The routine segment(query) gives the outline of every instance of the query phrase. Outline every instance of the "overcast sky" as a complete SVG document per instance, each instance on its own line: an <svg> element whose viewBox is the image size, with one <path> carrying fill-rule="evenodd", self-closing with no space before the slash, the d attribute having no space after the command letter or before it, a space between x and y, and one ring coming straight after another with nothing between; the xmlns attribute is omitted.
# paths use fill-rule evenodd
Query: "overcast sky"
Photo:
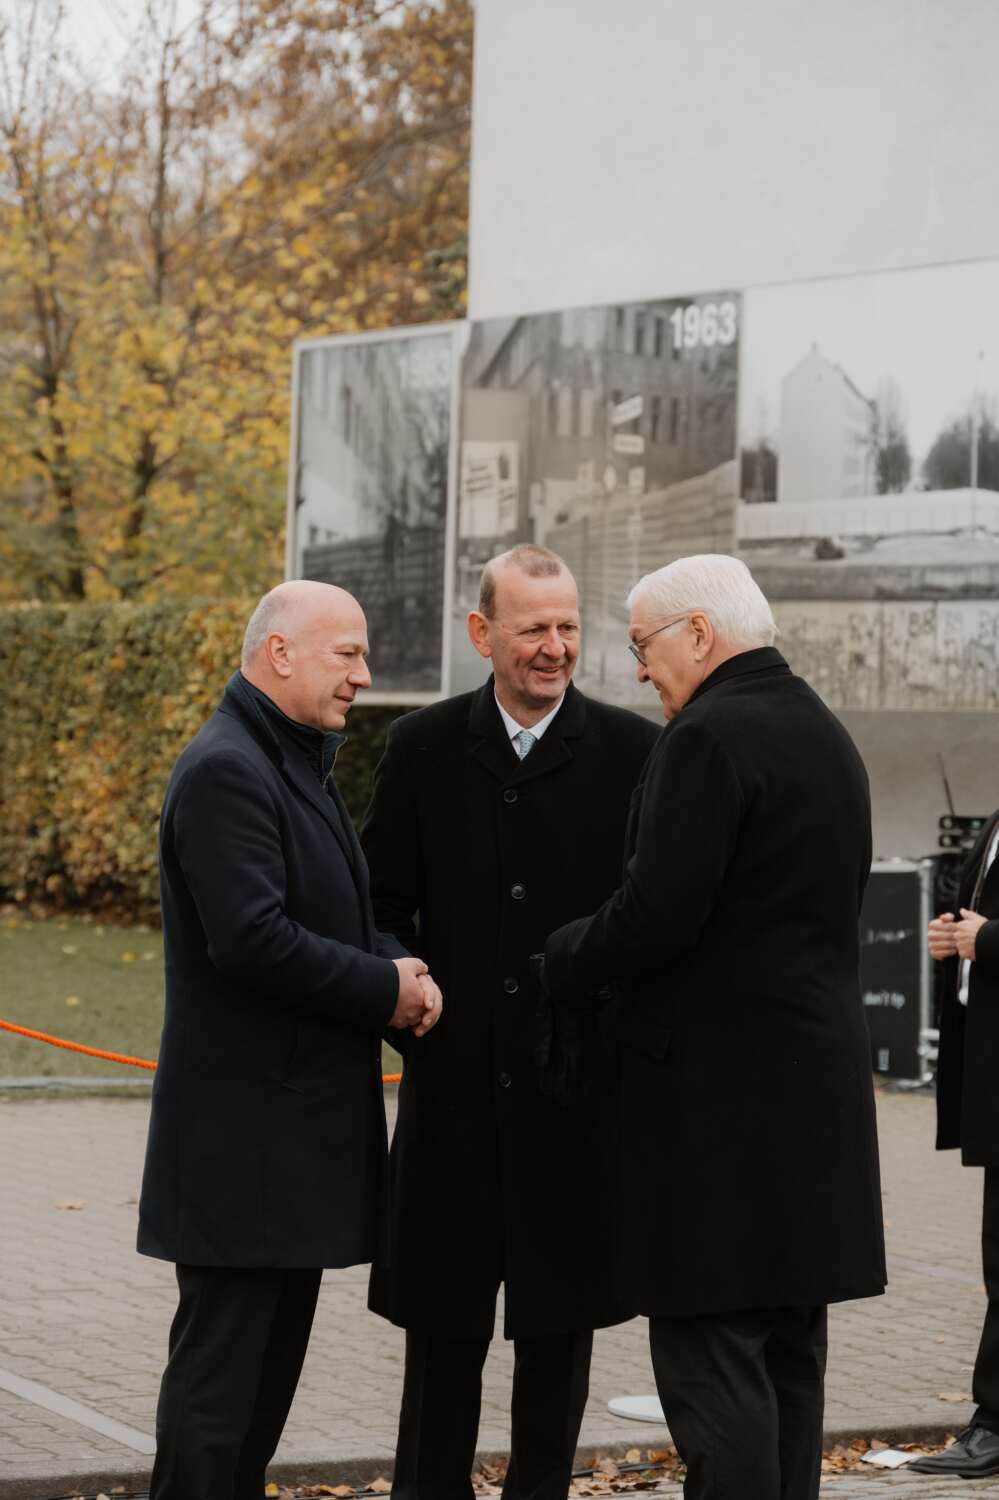
<svg viewBox="0 0 999 1500"><path fill-rule="evenodd" d="M62 34L68 47L85 66L89 74L106 87L113 86L115 74L145 10L144 0L64 0L65 21ZM26 21L30 8L30 0L0 0L0 15L13 26ZM177 7L177 13L181 20L194 14L194 0L173 0ZM158 0L159 9L164 12L171 0Z"/></svg>
<svg viewBox="0 0 999 1500"><path fill-rule="evenodd" d="M922 460L943 425L966 410L977 384L988 397L999 398L999 260L899 272L895 271L749 290L744 299L740 385L740 441L747 446L759 440L762 406L768 434L775 435L779 426L781 381L815 343L825 356L840 366L864 395L872 399L887 376L901 389L908 409L908 434L913 457Z"/></svg>

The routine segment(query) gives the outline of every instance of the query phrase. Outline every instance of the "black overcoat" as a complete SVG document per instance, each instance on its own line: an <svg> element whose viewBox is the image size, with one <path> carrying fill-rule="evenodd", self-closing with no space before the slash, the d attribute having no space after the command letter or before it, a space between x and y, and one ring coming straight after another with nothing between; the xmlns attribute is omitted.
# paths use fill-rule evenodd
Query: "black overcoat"
<svg viewBox="0 0 999 1500"><path fill-rule="evenodd" d="M937 1075L938 1149L960 1148L964 1165L999 1167L999 900L999 860L992 863L974 908L989 919L976 934L975 959L971 966L967 1007L958 1002L959 961L955 956L945 961ZM972 906L978 874L999 820L999 813L994 813L981 833L962 874L954 915Z"/></svg>
<svg viewBox="0 0 999 1500"><path fill-rule="evenodd" d="M869 1048L858 979L858 916L871 856L869 793L863 763L842 726L772 647L739 653L713 672L669 724L650 758L629 819L625 883L598 912L555 931L546 945L547 970L554 995L617 979L623 992L622 1198L630 1207L621 1221L621 1274L647 1314L699 1315L762 1307L818 1304L880 1293L885 1282L879 1177Z"/></svg>
<svg viewBox="0 0 999 1500"><path fill-rule="evenodd" d="M299 747L277 733L243 678L236 673L216 711L179 758L167 787L160 832L161 891L166 971L165 1019L155 1080L140 1209L138 1249L148 1255L195 1265L235 1267L334 1267L366 1262L385 1249L387 1217L387 1142L380 1072L380 1037L397 1002L398 974L390 959L405 950L373 930L365 862L342 801L327 794Z"/></svg>
<svg viewBox="0 0 999 1500"><path fill-rule="evenodd" d="M616 1070L597 1048L586 1055L581 1080L565 1101L547 1092L536 1059L536 1002L527 961L553 925L610 894L619 875L629 797L660 727L634 714L589 700L570 686L558 715L524 761L520 763L502 725L491 681L481 689L406 715L392 725L361 836L368 856L377 924L423 955L444 992L443 1019L407 1051L392 1153L393 1210L389 1271L372 1271L371 1307L407 1328L489 1337L493 1328L496 1283L504 1279L507 1337L529 1336L605 1325L632 1314L633 1306L611 1297L609 1263L611 1216L631 1209L610 1194L605 1166L617 1092Z"/></svg>

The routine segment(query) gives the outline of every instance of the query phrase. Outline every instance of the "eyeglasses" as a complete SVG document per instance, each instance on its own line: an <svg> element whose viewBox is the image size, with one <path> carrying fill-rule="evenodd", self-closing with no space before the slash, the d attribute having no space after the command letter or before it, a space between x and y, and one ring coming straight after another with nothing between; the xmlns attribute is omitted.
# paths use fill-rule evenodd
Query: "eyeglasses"
<svg viewBox="0 0 999 1500"><path fill-rule="evenodd" d="M652 632L635 642L630 642L628 646L629 651L643 667L647 665L645 657L642 652L641 648L656 635L676 624L688 618L688 611L676 616L669 620Z"/></svg>

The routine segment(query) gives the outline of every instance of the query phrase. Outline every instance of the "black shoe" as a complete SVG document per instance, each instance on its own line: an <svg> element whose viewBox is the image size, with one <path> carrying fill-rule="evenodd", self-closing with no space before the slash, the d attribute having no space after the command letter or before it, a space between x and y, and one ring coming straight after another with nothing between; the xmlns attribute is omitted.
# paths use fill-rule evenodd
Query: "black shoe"
<svg viewBox="0 0 999 1500"><path fill-rule="evenodd" d="M950 1476L966 1478L979 1478L999 1473L999 1435L982 1425L972 1425L959 1435L952 1444L941 1453L918 1458L906 1465L906 1471L939 1476Z"/></svg>

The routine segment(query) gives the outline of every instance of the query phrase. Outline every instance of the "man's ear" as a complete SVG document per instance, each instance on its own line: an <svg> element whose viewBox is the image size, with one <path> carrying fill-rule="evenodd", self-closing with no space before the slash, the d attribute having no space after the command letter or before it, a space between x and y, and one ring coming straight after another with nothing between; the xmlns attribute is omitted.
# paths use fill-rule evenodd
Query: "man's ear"
<svg viewBox="0 0 999 1500"><path fill-rule="evenodd" d="M701 661L710 655L715 641L715 633L711 620L704 613L697 611L690 615L689 623L694 639L693 655L695 660Z"/></svg>
<svg viewBox="0 0 999 1500"><path fill-rule="evenodd" d="M478 653L485 658L490 658L492 654L491 645L489 637L490 628L488 619L478 611L471 611L467 618L467 626L469 637L473 646Z"/></svg>
<svg viewBox="0 0 999 1500"><path fill-rule="evenodd" d="M286 679L290 677L292 669L289 647L290 643L287 637L278 632L274 632L266 638L264 645L264 654L269 666L279 676Z"/></svg>

